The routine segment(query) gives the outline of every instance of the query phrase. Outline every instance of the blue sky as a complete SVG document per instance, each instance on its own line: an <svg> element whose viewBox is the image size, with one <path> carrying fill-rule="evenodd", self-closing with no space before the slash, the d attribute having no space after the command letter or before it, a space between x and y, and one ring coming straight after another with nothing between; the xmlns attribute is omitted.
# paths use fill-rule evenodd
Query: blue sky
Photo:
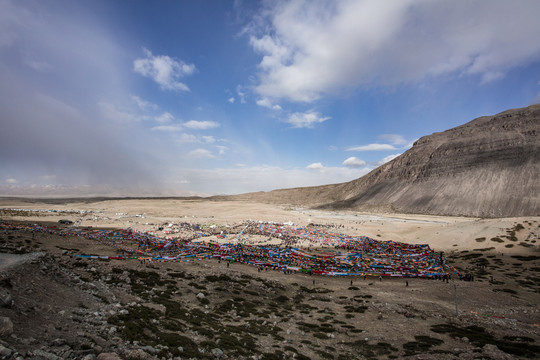
<svg viewBox="0 0 540 360"><path fill-rule="evenodd" d="M475 118L540 102L540 1L436 1L414 0L386 1L90 1L0 1L0 195L156 195L227 194L344 182L357 178L407 150L420 137L461 125Z"/></svg>

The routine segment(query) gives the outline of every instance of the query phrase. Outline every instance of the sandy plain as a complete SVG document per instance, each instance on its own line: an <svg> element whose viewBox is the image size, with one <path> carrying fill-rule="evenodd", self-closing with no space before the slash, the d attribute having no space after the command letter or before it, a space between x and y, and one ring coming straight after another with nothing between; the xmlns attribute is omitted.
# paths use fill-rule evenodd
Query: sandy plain
<svg viewBox="0 0 540 360"><path fill-rule="evenodd" d="M483 238L489 239L502 235L506 235L506 231L515 225L524 221L539 222L540 217L508 218L480 218L420 215L413 214L340 212L307 209L288 206L240 201L189 200L173 199L139 199L88 201L43 201L35 200L30 203L19 199L0 198L0 209L20 209L28 211L12 218L40 221L57 221L61 219L69 219L79 226L125 228L129 227L142 231L154 230L160 225L173 223L210 224L234 225L243 223L248 220L270 222L292 223L298 226L305 226L310 223L334 226L333 231L353 235L367 236L375 239L396 241L414 244L429 244L431 248L437 251L453 251L474 250L480 244L474 239ZM512 254L529 253L531 248L517 246L507 247L508 242L486 242L496 251ZM531 227L529 232L524 231L516 234L520 243L524 241L534 241L540 237L540 230ZM5 213L3 218L10 218L9 213ZM57 212L46 212L52 210Z"/></svg>

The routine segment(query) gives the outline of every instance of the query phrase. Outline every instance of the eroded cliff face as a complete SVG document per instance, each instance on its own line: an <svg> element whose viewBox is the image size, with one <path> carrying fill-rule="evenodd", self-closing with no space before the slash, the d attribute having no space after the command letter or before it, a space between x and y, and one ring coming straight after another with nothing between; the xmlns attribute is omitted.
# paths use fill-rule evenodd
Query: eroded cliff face
<svg viewBox="0 0 540 360"><path fill-rule="evenodd" d="M462 126L421 138L405 153L361 178L348 183L336 185L335 190L344 197L339 201L327 203L327 207L340 207L367 208L375 206L388 205L398 211L420 213L477 216L494 216L498 217L536 215L540 212L540 105L534 105L527 108L510 110L494 116L478 118Z"/></svg>
<svg viewBox="0 0 540 360"><path fill-rule="evenodd" d="M490 217L530 216L540 214L540 104L525 108L509 110L500 114L478 118L464 125L442 132L423 137L417 141L411 149L390 162L383 165L361 178L347 183L314 187L278 190L267 193L245 194L240 198L326 208L367 210L378 209L412 213Z"/></svg>

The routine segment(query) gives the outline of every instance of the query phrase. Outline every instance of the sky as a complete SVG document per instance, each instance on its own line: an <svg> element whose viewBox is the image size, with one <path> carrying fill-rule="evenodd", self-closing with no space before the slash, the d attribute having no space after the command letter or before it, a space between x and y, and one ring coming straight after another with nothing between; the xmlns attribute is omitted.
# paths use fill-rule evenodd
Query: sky
<svg viewBox="0 0 540 360"><path fill-rule="evenodd" d="M540 102L540 1L412 0L328 0L258 1L246 0L166 1L0 0L0 195L65 196L109 195L154 196L230 194L346 182L357 178L408 150L418 138L452 128L479 117Z"/></svg>

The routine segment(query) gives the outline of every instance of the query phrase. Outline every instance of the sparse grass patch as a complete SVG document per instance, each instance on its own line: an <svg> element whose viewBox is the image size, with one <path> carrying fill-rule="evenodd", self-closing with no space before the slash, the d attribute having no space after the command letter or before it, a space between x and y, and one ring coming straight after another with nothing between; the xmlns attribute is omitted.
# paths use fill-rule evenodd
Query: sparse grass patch
<svg viewBox="0 0 540 360"><path fill-rule="evenodd" d="M364 305L358 306L347 305L343 308L349 313L363 313L369 308L366 306L362 306Z"/></svg>
<svg viewBox="0 0 540 360"><path fill-rule="evenodd" d="M444 343L444 341L439 339L434 338L427 336L415 336L416 341L404 343L403 347L405 351L405 356L409 356L413 355L427 352L431 347L440 345Z"/></svg>
<svg viewBox="0 0 540 360"><path fill-rule="evenodd" d="M364 340L358 340L351 343L345 343L352 347L364 356L368 358L375 358L383 356L393 354L391 353L398 351L398 349L387 343L381 342L374 344L370 344Z"/></svg>
<svg viewBox="0 0 540 360"><path fill-rule="evenodd" d="M482 251L482 252L486 251L490 251L495 249L495 247L487 247L489 248L484 248L472 249L475 251Z"/></svg>
<svg viewBox="0 0 540 360"><path fill-rule="evenodd" d="M306 287L302 286L301 285L300 290L311 294L318 294L331 293L334 291L329 289L323 288L318 288L318 287L310 289Z"/></svg>
<svg viewBox="0 0 540 360"><path fill-rule="evenodd" d="M531 261L540 260L540 256L534 255L527 256L517 255L516 255L511 256L511 257L521 261Z"/></svg>
<svg viewBox="0 0 540 360"><path fill-rule="evenodd" d="M467 337L471 343L478 347L482 347L487 344L492 344L497 346L501 350L509 354L531 358L536 358L537 354L540 353L540 346L533 345L522 342L510 341L506 339L497 339L483 328L475 325L462 328L456 325L446 323L448 324L443 324L433 325L431 328L432 331L437 333L446 334L454 338L460 338Z"/></svg>

